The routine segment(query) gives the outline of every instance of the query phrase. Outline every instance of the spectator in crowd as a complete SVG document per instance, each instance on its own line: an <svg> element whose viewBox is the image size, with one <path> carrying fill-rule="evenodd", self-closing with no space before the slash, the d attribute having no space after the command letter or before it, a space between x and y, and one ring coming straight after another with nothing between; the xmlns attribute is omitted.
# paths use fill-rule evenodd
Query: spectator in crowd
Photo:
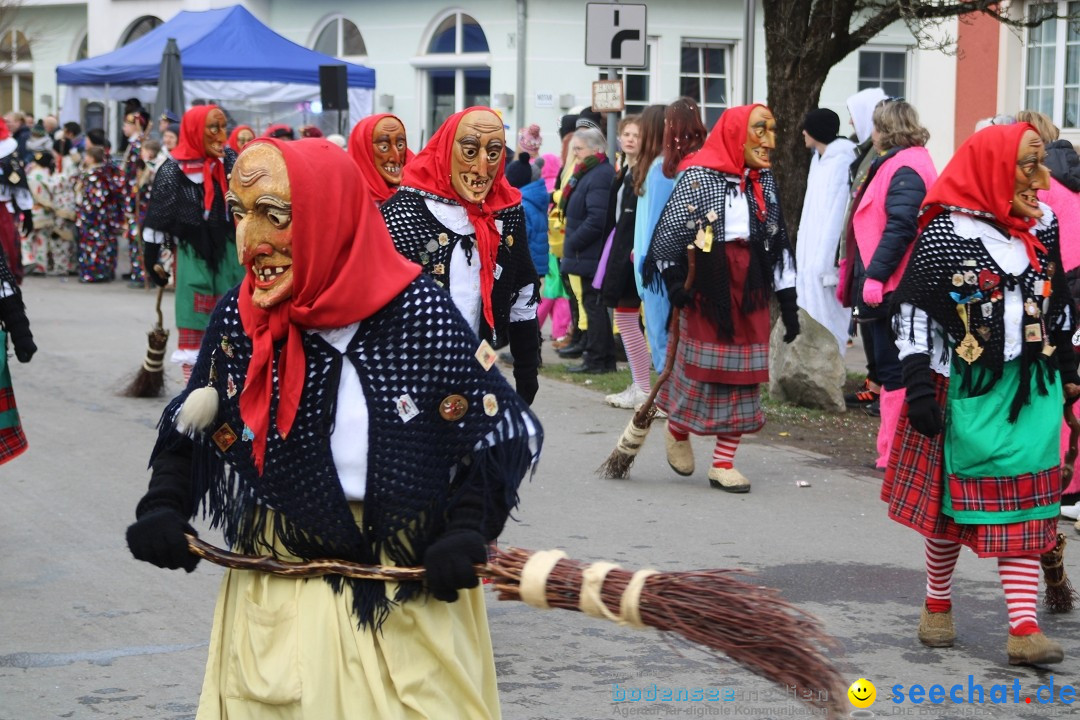
<svg viewBox="0 0 1080 720"><path fill-rule="evenodd" d="M633 409L644 401L651 389L649 351L640 324L640 297L637 290L633 268L632 257L634 241L635 213L638 197L634 190L634 179L640 148L640 116L631 114L623 118L618 125L620 152L620 161L611 190L606 227L610 245L600 290L605 306L613 309L614 325L622 341L631 370L631 383L624 391L606 396L604 401L615 407Z"/></svg>
<svg viewBox="0 0 1080 720"><path fill-rule="evenodd" d="M278 123L280 124L271 124L263 135L266 137L291 141L296 139L295 133L292 127L286 124Z"/></svg>
<svg viewBox="0 0 1080 720"><path fill-rule="evenodd" d="M851 313L835 297L838 278L836 263L836 244L841 232L848 191L848 170L855 157L855 143L838 135L840 122L836 113L826 108L819 108L808 112L804 119L802 132L806 147L813 151L796 243L797 291L799 305L812 318L835 335L841 357L846 353Z"/></svg>
<svg viewBox="0 0 1080 720"><path fill-rule="evenodd" d="M179 142L180 132L180 124L176 123L174 124L169 124L162 133L162 142L166 154L171 155L172 151L176 148Z"/></svg>
<svg viewBox="0 0 1080 720"><path fill-rule="evenodd" d="M862 330L873 334L876 374L881 386L879 403L881 418L877 440L877 469L886 467L905 393L901 366L889 316L890 295L900 282L916 236L919 210L927 191L938 175L925 145L930 133L920 124L917 110L906 101L887 97L877 105L872 116L874 148L879 155L873 162L852 215L854 243L845 254L851 263Z"/></svg>
<svg viewBox="0 0 1080 720"><path fill-rule="evenodd" d="M595 374L616 371L615 347L610 317L599 291L593 287L593 279L597 272L605 240L604 229L611 187L614 179L614 170L606 155L606 141L602 132L589 124L576 129L570 147L576 163L567 186L563 188L560 205L565 217L564 253L560 269L571 276L580 278L581 302L588 321L581 364L569 367L568 371Z"/></svg>

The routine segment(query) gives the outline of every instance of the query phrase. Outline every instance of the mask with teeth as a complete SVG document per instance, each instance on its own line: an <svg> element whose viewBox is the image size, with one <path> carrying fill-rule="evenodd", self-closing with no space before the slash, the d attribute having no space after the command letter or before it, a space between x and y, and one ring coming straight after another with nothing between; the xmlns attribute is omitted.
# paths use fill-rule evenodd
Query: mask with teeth
<svg viewBox="0 0 1080 720"><path fill-rule="evenodd" d="M491 111L479 110L464 114L457 128L451 153L451 184L460 197L467 202L482 203L490 191L498 171L504 161L505 139L504 129L500 118Z"/></svg>
<svg viewBox="0 0 1080 720"><path fill-rule="evenodd" d="M771 167L771 153L775 146L776 122L768 108L758 105L751 111L748 122L747 135L747 140L744 146L744 155L745 165L751 169L763 169Z"/></svg>
<svg viewBox="0 0 1080 720"><path fill-rule="evenodd" d="M279 150L270 144L258 143L246 149L236 161L230 179L230 188L226 196L236 227L236 244L240 262L250 274L253 305L267 309L291 298L293 290L292 251L292 218L291 191L285 162Z"/></svg>
<svg viewBox="0 0 1080 720"><path fill-rule="evenodd" d="M1011 203L1010 215L1022 218L1041 218L1043 213L1038 203L1037 190L1045 190L1049 188L1049 170L1043 163L1046 153L1043 141L1036 132L1029 130L1023 134L1018 147L1014 183L1014 193Z"/></svg>
<svg viewBox="0 0 1080 720"><path fill-rule="evenodd" d="M386 117L377 123L373 129L372 138L374 162L379 175L385 180L388 186L397 186L401 183L402 173L406 159L407 146L405 129L399 120L394 117Z"/></svg>
<svg viewBox="0 0 1080 720"><path fill-rule="evenodd" d="M223 157L227 139L226 128L226 118L223 111L216 108L207 113L204 129L204 149L206 156L219 158Z"/></svg>

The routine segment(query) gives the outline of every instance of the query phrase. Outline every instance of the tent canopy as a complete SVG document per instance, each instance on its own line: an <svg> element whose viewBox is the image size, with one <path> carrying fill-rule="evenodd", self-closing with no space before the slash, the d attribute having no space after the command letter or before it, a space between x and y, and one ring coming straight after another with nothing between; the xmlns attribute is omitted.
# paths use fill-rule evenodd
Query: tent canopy
<svg viewBox="0 0 1080 720"><path fill-rule="evenodd" d="M169 38L175 38L180 49L184 80L256 81L319 85L319 65L346 65L349 88L375 88L375 71L364 66L347 63L299 45L281 36L262 23L243 7L237 6L198 12L182 11L172 19L133 42L110 53L57 67L57 83L65 85L147 85L157 83L163 50Z"/></svg>

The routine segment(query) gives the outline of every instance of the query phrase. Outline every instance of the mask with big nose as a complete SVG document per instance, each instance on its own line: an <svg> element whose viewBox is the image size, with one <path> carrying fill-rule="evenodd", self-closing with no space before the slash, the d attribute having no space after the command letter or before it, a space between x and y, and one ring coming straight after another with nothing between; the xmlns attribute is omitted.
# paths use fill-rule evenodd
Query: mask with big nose
<svg viewBox="0 0 1080 720"><path fill-rule="evenodd" d="M236 244L240 263L251 275L253 304L265 310L291 298L293 289L292 252L292 220L291 189L284 159L280 151L269 143L256 143L245 149L234 165L226 198L236 225Z"/></svg>
<svg viewBox="0 0 1080 720"><path fill-rule="evenodd" d="M471 111L463 116L456 130L451 157L451 184L459 196L467 202L482 203L490 191L503 160L505 148L505 135L501 120L492 111Z"/></svg>

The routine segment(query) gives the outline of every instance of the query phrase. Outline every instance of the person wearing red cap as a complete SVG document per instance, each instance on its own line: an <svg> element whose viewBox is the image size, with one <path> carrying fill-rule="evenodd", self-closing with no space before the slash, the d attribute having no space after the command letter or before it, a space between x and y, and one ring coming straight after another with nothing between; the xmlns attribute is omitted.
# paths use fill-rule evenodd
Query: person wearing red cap
<svg viewBox="0 0 1080 720"><path fill-rule="evenodd" d="M215 310L189 385L163 412L149 488L126 535L134 557L165 568L193 570L199 558L188 552L189 522L200 504L235 551L289 561L334 558L353 562L425 566L426 583L366 581L335 576L305 580L230 568L222 579L197 717L201 719L286 717L302 720L341 718L499 718L497 683L483 595L474 569L516 505L518 485L534 466L543 438L538 421L498 372L484 369L475 357L475 335L422 268L399 256L352 160L327 140L257 140L244 150L232 171L228 196L246 273L242 284L227 293Z"/></svg>
<svg viewBox="0 0 1080 720"><path fill-rule="evenodd" d="M657 406L668 414L667 453L669 464L677 474L688 476L694 473L694 460L688 434L715 436L713 460L708 476L711 486L731 493L749 492L751 482L732 465L742 434L759 430L765 424L760 399L760 384L768 381L769 301L774 294L780 305L785 342L791 343L799 333L795 267L771 171L771 152L775 145L775 121L769 108L757 103L725 110L700 150L685 157L677 167L681 173L658 222L642 268L643 283L654 288L665 287L672 305L679 310L680 335L673 372L657 397ZM696 273L692 287L684 288L688 273L688 246L695 245Z"/></svg>
<svg viewBox="0 0 1080 720"><path fill-rule="evenodd" d="M380 207L398 190L406 164L414 156L407 146L406 130L400 119L391 114L375 114L365 118L355 125L350 134L347 151L357 164L363 177L366 190Z"/></svg>
<svg viewBox="0 0 1080 720"><path fill-rule="evenodd" d="M480 355L493 360L497 356L490 350L509 344L514 361L514 376L518 393L530 404L538 391L539 339L536 317L540 281L529 251L520 192L510 186L504 176L506 144L503 123L494 111L486 107L470 107L447 118L422 151L407 163L399 190L380 208L396 247L407 258L423 266L439 285L446 288L458 309L481 340Z"/></svg>
<svg viewBox="0 0 1080 720"><path fill-rule="evenodd" d="M1063 648L1041 632L1036 615L1040 555L1055 548L1062 486L1058 440L1064 399L1080 395L1069 306L1071 300L1062 266L1057 219L1036 193L1049 187L1045 145L1031 124L985 127L963 143L925 197L918 222L919 236L894 296L892 321L906 395L891 448L881 494L891 518L924 536L927 576L926 593L917 634L924 646L949 648L955 641L951 596L952 578L962 545L979 556L996 558L1008 613L1007 657L1010 664L1049 664L1063 661Z"/></svg>
<svg viewBox="0 0 1080 720"><path fill-rule="evenodd" d="M226 179L236 158L235 152L226 146L226 119L223 111L215 105L195 106L185 113L181 125L180 142L157 173L152 188L143 230L144 252L148 276L160 287L169 281L168 255L162 258L162 249L168 247L176 254L176 321L179 329L177 350L171 359L182 366L186 380L195 363L210 314L220 297L243 278L243 269L237 261L233 225L225 204Z"/></svg>

